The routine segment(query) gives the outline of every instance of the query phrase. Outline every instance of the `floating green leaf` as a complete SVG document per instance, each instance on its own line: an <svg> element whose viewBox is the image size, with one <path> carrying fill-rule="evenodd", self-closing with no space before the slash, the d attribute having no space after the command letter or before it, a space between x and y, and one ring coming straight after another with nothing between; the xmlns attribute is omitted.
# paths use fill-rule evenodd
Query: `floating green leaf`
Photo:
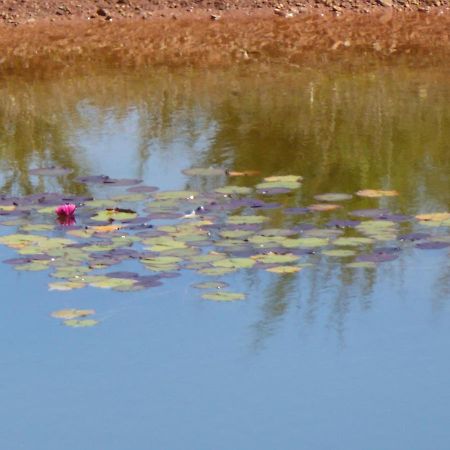
<svg viewBox="0 0 450 450"><path fill-rule="evenodd" d="M319 201L329 202L333 202L344 201L352 199L354 197L350 194L342 193L324 193L326 194L315 195L314 198Z"/></svg>
<svg viewBox="0 0 450 450"><path fill-rule="evenodd" d="M227 218L227 223L230 224L238 225L255 224L260 224L265 222L268 221L268 218L264 216L251 215L247 215L243 216L232 215Z"/></svg>
<svg viewBox="0 0 450 450"><path fill-rule="evenodd" d="M347 257L354 256L355 254L355 252L351 250L339 249L333 249L329 250L325 250L321 253L327 256L334 257Z"/></svg>
<svg viewBox="0 0 450 450"><path fill-rule="evenodd" d="M92 220L104 222L111 221L118 221L131 220L137 217L136 213L130 210L124 210L117 208L112 209L108 209L99 212L92 217Z"/></svg>
<svg viewBox="0 0 450 450"><path fill-rule="evenodd" d="M328 239L311 237L304 237L306 238L291 239L287 239L282 243L283 247L290 248L313 248L322 247L328 245L329 241Z"/></svg>
<svg viewBox="0 0 450 450"><path fill-rule="evenodd" d="M276 267L271 267L266 269L267 273L268 272L279 274L291 274L299 272L302 268L295 266L274 266Z"/></svg>
<svg viewBox="0 0 450 450"><path fill-rule="evenodd" d="M245 269L253 267L255 263L254 259L248 258L228 258L226 259L222 259L218 261L213 262L212 265L215 267L227 268L240 269Z"/></svg>
<svg viewBox="0 0 450 450"><path fill-rule="evenodd" d="M210 281L208 282L202 282L194 284L192 287L199 289L223 289L229 286L228 285L228 284L224 282L220 281Z"/></svg>
<svg viewBox="0 0 450 450"><path fill-rule="evenodd" d="M251 193L252 189L247 187L237 186L228 186L220 188L219 188L215 190L215 192L226 195L246 195Z"/></svg>
<svg viewBox="0 0 450 450"><path fill-rule="evenodd" d="M371 244L375 241L374 240L369 238L363 237L340 237L333 241L333 245L340 246L351 246L351 247L363 245L367 245Z"/></svg>
<svg viewBox="0 0 450 450"><path fill-rule="evenodd" d="M55 282L49 283L49 290L52 291L68 291L85 287L87 285L83 282L79 281L63 281L59 282Z"/></svg>
<svg viewBox="0 0 450 450"><path fill-rule="evenodd" d="M75 328L79 328L90 327L97 325L99 322L95 320L91 319L80 320L74 319L70 319L72 320L66 320L63 322L66 326Z"/></svg>
<svg viewBox="0 0 450 450"><path fill-rule="evenodd" d="M195 167L197 168L192 168L183 170L182 172L187 175L190 176L216 176L225 175L225 170L223 169L215 168L211 167L207 168L203 168Z"/></svg>
<svg viewBox="0 0 450 450"><path fill-rule="evenodd" d="M269 253L267 254L255 255L251 257L260 263L267 264L284 264L298 261L300 259L299 256L291 254L283 254Z"/></svg>
<svg viewBox="0 0 450 450"><path fill-rule="evenodd" d="M224 291L219 291L221 292L216 292L206 293L202 295L202 298L207 300L218 301L228 302L232 301L243 300L245 299L245 295L243 293L239 293Z"/></svg>
<svg viewBox="0 0 450 450"><path fill-rule="evenodd" d="M159 200L173 200L190 199L194 199L198 194L198 192L192 191L166 191L164 192L159 192L155 194L155 198Z"/></svg>
<svg viewBox="0 0 450 450"><path fill-rule="evenodd" d="M95 310L89 309L62 309L64 310L59 310L52 313L51 312L51 317L55 318L68 320L75 319L82 317L84 317L95 314Z"/></svg>
<svg viewBox="0 0 450 450"><path fill-rule="evenodd" d="M393 190L387 190L367 189L363 189L365 190L360 190L355 194L362 197L376 198L383 197L389 197L398 196L399 194L397 191Z"/></svg>

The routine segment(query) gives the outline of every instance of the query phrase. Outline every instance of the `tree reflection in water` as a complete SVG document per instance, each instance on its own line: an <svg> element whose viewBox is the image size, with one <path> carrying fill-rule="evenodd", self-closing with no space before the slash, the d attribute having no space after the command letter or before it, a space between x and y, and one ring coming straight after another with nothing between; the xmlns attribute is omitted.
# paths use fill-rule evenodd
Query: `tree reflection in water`
<svg viewBox="0 0 450 450"><path fill-rule="evenodd" d="M399 67L363 70L349 74L340 69L326 73L309 70L288 70L276 74L257 68L214 72L154 70L150 73L107 73L31 83L15 79L3 81L0 85L0 168L1 192L28 194L56 189L75 194L87 194L87 187L74 182L77 175L101 172L101 167L92 167L89 158L97 149L82 147L79 137L91 130L99 130L108 125L122 127L133 113L137 116L137 146L127 151L134 152L136 167L130 168L130 175L145 177L152 154L159 153L169 161L173 145L181 140L195 165L228 167L237 170L256 169L263 175L294 173L304 176L305 182L299 194L279 200L285 206L302 206L313 202L313 195L328 192L352 192L364 188L393 188L402 193L395 201L395 213L406 214L416 212L426 205L434 210L445 210L448 206L450 115L448 74L432 68L428 71ZM370 293L380 273L368 270L356 273L338 264L328 263L325 259L295 277L278 277L265 291L260 318L255 325L257 347L272 333L289 308L298 307L304 324L311 324L323 310L318 303L322 301L324 289L333 290L334 301L327 306L328 321L340 337L344 336L346 316L352 308L370 309ZM53 179L30 177L29 168L60 165L74 170L70 175ZM271 227L291 227L308 220L302 217L287 219L279 209L271 212ZM444 268L436 285L436 309L448 291L448 268ZM210 190L216 186L213 179L188 179L184 188ZM243 177L231 181L235 184L254 185L255 178ZM373 207L373 201L361 201L364 207ZM338 285L326 285L332 280L339 280ZM200 142L204 150L197 151Z"/></svg>

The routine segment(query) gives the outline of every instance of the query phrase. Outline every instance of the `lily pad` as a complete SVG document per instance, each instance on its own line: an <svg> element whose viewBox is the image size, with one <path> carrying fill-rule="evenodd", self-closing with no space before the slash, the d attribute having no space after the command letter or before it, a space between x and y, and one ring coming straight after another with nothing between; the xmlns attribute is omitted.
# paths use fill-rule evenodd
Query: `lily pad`
<svg viewBox="0 0 450 450"><path fill-rule="evenodd" d="M328 203L323 203L325 204L315 204L308 206L308 209L315 212L325 212L332 211L343 207L340 205Z"/></svg>
<svg viewBox="0 0 450 450"><path fill-rule="evenodd" d="M255 255L251 257L260 263L265 264L283 264L295 262L299 260L299 256L289 253L283 254L269 253L267 254Z"/></svg>
<svg viewBox="0 0 450 450"><path fill-rule="evenodd" d="M287 239L282 243L283 247L292 248L313 248L322 247L328 245L329 241L330 240L322 238L308 237L310 238Z"/></svg>
<svg viewBox="0 0 450 450"><path fill-rule="evenodd" d="M446 248L450 246L449 242L434 241L430 241L428 242L424 242L416 244L415 247L420 249L427 250L436 250Z"/></svg>
<svg viewBox="0 0 450 450"><path fill-rule="evenodd" d="M324 193L326 194L315 195L314 198L319 201L328 202L336 202L349 200L353 198L354 197L350 194L342 193Z"/></svg>
<svg viewBox="0 0 450 450"><path fill-rule="evenodd" d="M343 229L346 228L353 228L360 224L360 221L350 220L343 220L335 219L337 220L332 220L327 223L326 226L330 227Z"/></svg>
<svg viewBox="0 0 450 450"><path fill-rule="evenodd" d="M295 266L274 266L276 267L271 267L266 269L267 273L268 272L279 274L291 274L299 272L302 268Z"/></svg>
<svg viewBox="0 0 450 450"><path fill-rule="evenodd" d="M165 191L163 192L159 192L155 194L155 198L159 200L181 200L185 199L192 200L198 195L198 192L192 191Z"/></svg>
<svg viewBox="0 0 450 450"><path fill-rule="evenodd" d="M92 220L103 222L114 221L123 221L133 219L137 217L137 213L134 211L125 209L117 208L112 209L107 209L103 211L98 212L97 214L92 217Z"/></svg>
<svg viewBox="0 0 450 450"><path fill-rule="evenodd" d="M206 293L202 295L202 298L207 300L218 301L228 302L232 301L243 300L245 299L245 294L226 291L219 291L221 292L216 292Z"/></svg>
<svg viewBox="0 0 450 450"><path fill-rule="evenodd" d="M225 195L247 195L251 193L252 189L247 187L237 186L228 186L220 188L219 188L214 191L216 192Z"/></svg>
<svg viewBox="0 0 450 450"><path fill-rule="evenodd" d="M207 282L202 282L192 285L192 287L199 289L223 289L229 286L227 283L220 281L209 281Z"/></svg>
<svg viewBox="0 0 450 450"><path fill-rule="evenodd" d="M232 177L252 176L256 176L260 174L260 172L255 170L251 170L237 171L226 170L225 172L227 176Z"/></svg>
<svg viewBox="0 0 450 450"><path fill-rule="evenodd" d="M79 281L63 281L59 282L55 282L49 283L49 290L52 291L68 291L85 287L87 285L83 282Z"/></svg>
<svg viewBox="0 0 450 450"><path fill-rule="evenodd" d="M89 309L62 309L64 310L59 310L52 313L51 312L51 317L55 318L68 320L77 318L84 317L95 314L95 310Z"/></svg>
<svg viewBox="0 0 450 450"><path fill-rule="evenodd" d="M72 319L70 320L66 320L63 322L65 326L76 328L80 328L91 327L97 325L99 322L95 320L91 319L78 320L76 319Z"/></svg>
<svg viewBox="0 0 450 450"><path fill-rule="evenodd" d="M311 211L306 207L294 207L290 208L286 208L284 209L284 213L287 215L301 215L309 213L311 213Z"/></svg>
<svg viewBox="0 0 450 450"><path fill-rule="evenodd" d="M254 266L255 265L255 261L253 259L249 258L229 258L225 259L222 259L218 261L213 262L212 265L215 267L223 268L244 269L250 268Z"/></svg>
<svg viewBox="0 0 450 450"><path fill-rule="evenodd" d="M368 189L363 189L365 190L360 190L356 192L356 195L362 197L376 198L385 197L389 197L398 196L399 194L397 191L393 190L388 190Z"/></svg>
<svg viewBox="0 0 450 450"><path fill-rule="evenodd" d="M239 229L235 229L233 230L224 230L219 232L219 235L224 238L235 239L244 239L254 234L254 232L246 230Z"/></svg>
<svg viewBox="0 0 450 450"><path fill-rule="evenodd" d="M368 245L374 243L374 240L370 238L364 237L340 237L333 241L333 245L340 246L345 246L356 247L362 245Z"/></svg>
<svg viewBox="0 0 450 450"><path fill-rule="evenodd" d="M249 224L260 224L265 222L268 221L268 218L264 216L249 215L243 216L232 216L234 215L227 217L227 223L230 224L240 225Z"/></svg>
<svg viewBox="0 0 450 450"><path fill-rule="evenodd" d="M182 171L185 175L192 176L218 176L225 175L225 170L223 169L215 168L211 167L207 168L201 168L198 167L194 168L186 169Z"/></svg>
<svg viewBox="0 0 450 450"><path fill-rule="evenodd" d="M321 253L327 256L334 257L347 257L354 256L355 254L355 252L351 250L339 249L333 249L329 250L325 250Z"/></svg>
<svg viewBox="0 0 450 450"><path fill-rule="evenodd" d="M263 182L256 185L256 189L263 191L270 191L276 189L283 189L292 190L301 187L302 176L286 175L284 176L272 176L264 178Z"/></svg>
<svg viewBox="0 0 450 450"><path fill-rule="evenodd" d="M421 221L442 222L450 219L450 212L436 212L434 213L428 213L420 214L415 216L417 220Z"/></svg>

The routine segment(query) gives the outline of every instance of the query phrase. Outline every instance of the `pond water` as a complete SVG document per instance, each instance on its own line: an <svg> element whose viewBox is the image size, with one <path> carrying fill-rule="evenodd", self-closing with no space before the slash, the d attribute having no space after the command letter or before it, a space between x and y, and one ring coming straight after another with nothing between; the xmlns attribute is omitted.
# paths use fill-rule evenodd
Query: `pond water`
<svg viewBox="0 0 450 450"><path fill-rule="evenodd" d="M0 315L0 447L5 449L86 450L160 449L177 450L283 449L334 450L447 450L450 446L449 412L450 274L449 268L450 80L447 68L419 69L399 66L347 71L249 69L214 72L152 70L146 73L101 73L55 80L4 79L0 84L0 188L3 195L0 207L1 260L30 258L2 265ZM61 194L78 204L75 225L58 225L52 210L63 196L32 196L46 192ZM112 286L101 276L117 270L155 276L148 285L135 287L135 277ZM71 327L51 314L64 309L93 309L95 314L67 323L93 327ZM93 175L139 180L123 186L78 178ZM69 169L61 176L39 176L30 169L56 167ZM207 281L228 283L227 288L198 289L192 285ZM215 173L192 175L188 168L216 168ZM142 185L160 189L130 197ZM236 293L236 301L223 301L222 292ZM103 211L108 207L136 211L142 221L129 211ZM316 197L326 193L352 194L348 200L345 196ZM73 273L68 269L80 266L93 271ZM120 230L108 231L108 219L112 219ZM89 204L90 197L109 201ZM42 261L32 259L35 253L44 254Z"/></svg>

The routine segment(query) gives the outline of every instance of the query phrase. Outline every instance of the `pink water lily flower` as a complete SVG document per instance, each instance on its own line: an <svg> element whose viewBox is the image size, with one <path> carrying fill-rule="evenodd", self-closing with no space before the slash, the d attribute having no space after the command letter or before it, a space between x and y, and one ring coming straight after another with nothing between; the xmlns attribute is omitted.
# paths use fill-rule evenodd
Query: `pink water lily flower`
<svg viewBox="0 0 450 450"><path fill-rule="evenodd" d="M58 206L55 210L56 214L61 217L66 217L73 216L75 212L76 208L76 205L72 204L66 204Z"/></svg>

